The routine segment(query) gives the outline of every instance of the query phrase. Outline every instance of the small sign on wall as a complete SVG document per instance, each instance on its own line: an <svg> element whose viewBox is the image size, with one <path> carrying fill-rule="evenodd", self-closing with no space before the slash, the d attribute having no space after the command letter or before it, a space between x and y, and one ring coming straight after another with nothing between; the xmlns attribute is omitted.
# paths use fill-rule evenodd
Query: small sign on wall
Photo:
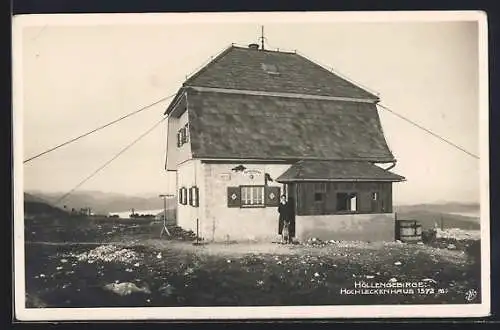
<svg viewBox="0 0 500 330"><path fill-rule="evenodd" d="M230 181L231 179L231 174L229 173L221 173L219 176L220 179L224 181Z"/></svg>
<svg viewBox="0 0 500 330"><path fill-rule="evenodd" d="M245 175L251 179L253 179L258 176L261 175L261 172L257 170L253 170L249 169L248 170L244 170L243 173Z"/></svg>

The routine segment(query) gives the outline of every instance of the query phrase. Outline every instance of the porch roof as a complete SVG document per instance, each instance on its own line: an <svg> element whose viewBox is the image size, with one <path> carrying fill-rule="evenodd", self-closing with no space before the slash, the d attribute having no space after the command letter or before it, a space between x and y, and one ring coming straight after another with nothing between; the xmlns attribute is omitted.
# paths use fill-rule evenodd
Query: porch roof
<svg viewBox="0 0 500 330"><path fill-rule="evenodd" d="M379 181L392 182L405 181L404 177L381 168L370 162L364 161L327 161L301 160L293 165L275 180L282 183L290 182L307 181Z"/></svg>

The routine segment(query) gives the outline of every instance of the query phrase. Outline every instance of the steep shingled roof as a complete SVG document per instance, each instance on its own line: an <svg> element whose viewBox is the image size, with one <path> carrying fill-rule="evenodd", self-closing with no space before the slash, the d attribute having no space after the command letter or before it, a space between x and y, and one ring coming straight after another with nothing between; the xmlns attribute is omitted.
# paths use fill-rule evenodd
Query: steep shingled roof
<svg viewBox="0 0 500 330"><path fill-rule="evenodd" d="M392 181L396 182L405 180L405 178L377 166L369 162L355 161L299 161L291 167L275 180L278 182L283 182L312 181L316 180L327 181Z"/></svg>
<svg viewBox="0 0 500 330"><path fill-rule="evenodd" d="M260 50L232 46L223 52L207 65L187 80L183 86L195 86L232 89L258 91L303 94L378 100L378 97L342 78L302 56L295 53Z"/></svg>
<svg viewBox="0 0 500 330"><path fill-rule="evenodd" d="M294 160L307 159L343 159L388 162L393 161L394 157L386 144L375 104L357 102L298 98L257 95L249 95L199 91L192 89L187 89L188 112L191 149L194 158L266 159Z"/></svg>

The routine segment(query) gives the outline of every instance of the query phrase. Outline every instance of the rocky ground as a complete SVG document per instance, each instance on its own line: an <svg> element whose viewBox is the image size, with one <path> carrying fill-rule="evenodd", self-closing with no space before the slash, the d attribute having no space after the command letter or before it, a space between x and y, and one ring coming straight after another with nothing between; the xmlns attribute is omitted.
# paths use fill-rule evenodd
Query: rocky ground
<svg viewBox="0 0 500 330"><path fill-rule="evenodd" d="M164 236L160 239L161 223L156 222L111 220L81 222L50 224L33 221L27 222L25 234L26 278L27 307L102 307L274 305L397 304L467 303L480 301L480 294L468 301L465 294L471 290L480 291L480 271L477 248L479 240L468 237L435 237L424 244L343 242L311 240L303 244L285 245L266 243L203 244L193 245L193 234L171 226L173 237ZM384 292L372 288L382 285L395 290ZM405 290L396 290L409 282Z"/></svg>

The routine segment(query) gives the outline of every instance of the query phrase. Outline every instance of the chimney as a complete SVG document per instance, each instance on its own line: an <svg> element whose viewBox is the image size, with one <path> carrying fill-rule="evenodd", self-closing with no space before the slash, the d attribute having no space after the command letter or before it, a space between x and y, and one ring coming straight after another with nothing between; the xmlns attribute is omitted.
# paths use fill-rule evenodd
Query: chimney
<svg viewBox="0 0 500 330"><path fill-rule="evenodd" d="M259 49L259 45L255 43L251 43L253 44L250 44L249 43L248 48L257 50Z"/></svg>

